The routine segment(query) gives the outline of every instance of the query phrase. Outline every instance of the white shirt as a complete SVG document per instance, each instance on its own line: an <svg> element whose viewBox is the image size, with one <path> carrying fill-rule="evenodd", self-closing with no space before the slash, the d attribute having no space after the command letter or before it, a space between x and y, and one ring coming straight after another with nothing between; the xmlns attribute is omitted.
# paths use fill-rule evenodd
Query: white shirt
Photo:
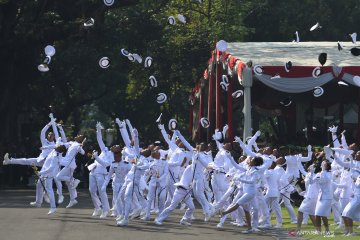
<svg viewBox="0 0 360 240"><path fill-rule="evenodd" d="M186 189L190 189L193 181L193 169L191 165L188 165L184 171L179 182L174 184L176 186L180 186Z"/></svg>
<svg viewBox="0 0 360 240"><path fill-rule="evenodd" d="M304 197L304 198L315 199L313 198L317 199L319 194L319 187L317 182L313 180L314 175L310 173L306 173L308 174L305 177L305 183L306 191Z"/></svg>
<svg viewBox="0 0 360 240"><path fill-rule="evenodd" d="M331 172L326 171L322 171L322 172L316 174L313 180L317 182L319 187L320 192L319 196L321 200L332 200L333 198L332 182L331 179L332 179Z"/></svg>
<svg viewBox="0 0 360 240"><path fill-rule="evenodd" d="M114 154L106 149L105 148L97 158L96 156L96 161L92 164L88 166L89 171L90 169L90 174L106 174L108 173L106 167L110 166L114 159Z"/></svg>
<svg viewBox="0 0 360 240"><path fill-rule="evenodd" d="M195 179L199 180L203 180L204 176L204 170L208 165L208 164L212 162L212 158L210 154L204 152L200 152L198 153L194 153L199 155L197 159L193 158L192 166L195 171Z"/></svg>
<svg viewBox="0 0 360 240"><path fill-rule="evenodd" d="M60 153L56 152L55 149L51 151L51 152L46 158L43 165L41 171L38 173L43 177L45 177L50 178L55 177L58 172L59 168L60 161L62 157Z"/></svg>
<svg viewBox="0 0 360 240"><path fill-rule="evenodd" d="M264 175L266 182L267 190L265 196L268 197L279 197L280 195L279 189L280 185L280 175L278 175L278 172L271 169L269 169L265 171Z"/></svg>
<svg viewBox="0 0 360 240"><path fill-rule="evenodd" d="M72 142L68 142L69 147L68 147L66 155L62 160L60 164L63 166L68 167L72 169L75 169L77 165L76 166L75 158L78 153L81 153L83 156L85 153L80 144L79 142L74 141Z"/></svg>
<svg viewBox="0 0 360 240"><path fill-rule="evenodd" d="M351 198L352 192L352 186L353 182L350 176L350 174L347 170L343 170L341 174L339 182L334 184L340 191L340 198Z"/></svg>
<svg viewBox="0 0 360 240"><path fill-rule="evenodd" d="M152 180L157 180L155 181L163 183L167 182L165 180L168 175L168 164L166 160L157 159L153 159L152 163L149 166L149 172L150 172L152 176L151 177ZM159 177L159 178L157 177L158 175Z"/></svg>
<svg viewBox="0 0 360 240"><path fill-rule="evenodd" d="M131 164L127 162L123 161L119 161L121 162L115 162L111 163L109 171L105 179L106 186L112 177L113 182L117 184L121 184L124 183L126 175L127 175L131 168Z"/></svg>
<svg viewBox="0 0 360 240"><path fill-rule="evenodd" d="M226 173L230 170L231 167L233 167L230 161L231 154L227 151L224 149L220 149L216 155L214 159L214 162L215 172L218 171Z"/></svg>
<svg viewBox="0 0 360 240"><path fill-rule="evenodd" d="M235 178L235 182L237 180L243 183L243 189L244 193L256 193L257 191L257 183L258 183L260 179L259 170L258 171L256 167L250 167L246 172L239 175L238 176L236 180Z"/></svg>

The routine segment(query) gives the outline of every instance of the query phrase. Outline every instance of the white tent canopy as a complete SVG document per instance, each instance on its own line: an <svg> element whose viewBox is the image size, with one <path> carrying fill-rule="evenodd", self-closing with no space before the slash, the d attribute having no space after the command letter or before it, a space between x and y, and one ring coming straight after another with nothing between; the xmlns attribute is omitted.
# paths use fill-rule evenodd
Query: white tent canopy
<svg viewBox="0 0 360 240"><path fill-rule="evenodd" d="M338 51L337 42L298 42L300 43L292 42L234 42L228 44L227 52L236 57L237 57L245 62L252 60L254 64L260 64L264 66L281 66L288 61L292 61L293 66L319 66L318 55L323 52L327 54L327 61L325 65L328 66L334 64L338 66L360 66L360 57L355 57L350 53L350 49L357 46L351 42L343 42L344 50Z"/></svg>
<svg viewBox="0 0 360 240"><path fill-rule="evenodd" d="M345 81L353 87L360 87L360 57L356 57L351 54L350 49L357 46L351 42L342 43L345 49L338 51L338 42L242 42L229 43L226 52L230 54L229 59L232 57L239 59L244 63L252 61L252 66L258 65L262 66L262 71L254 74L255 78L269 87L282 92L293 93L300 93L313 90L316 87L321 86L335 79ZM244 88L244 138L251 136L251 89L253 81L252 69L248 67L243 70L242 79L238 72L240 82ZM321 75L314 75L314 72L320 65L318 58L320 53L327 53L327 61L321 68ZM288 61L292 62L292 68L289 73L283 66Z"/></svg>

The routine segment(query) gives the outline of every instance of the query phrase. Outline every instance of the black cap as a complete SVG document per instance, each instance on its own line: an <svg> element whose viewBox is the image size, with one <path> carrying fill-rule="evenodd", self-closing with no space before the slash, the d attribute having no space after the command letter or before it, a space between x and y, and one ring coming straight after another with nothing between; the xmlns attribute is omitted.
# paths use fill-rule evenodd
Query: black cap
<svg viewBox="0 0 360 240"><path fill-rule="evenodd" d="M320 53L318 59L320 63L322 66L326 63L327 59L327 53Z"/></svg>

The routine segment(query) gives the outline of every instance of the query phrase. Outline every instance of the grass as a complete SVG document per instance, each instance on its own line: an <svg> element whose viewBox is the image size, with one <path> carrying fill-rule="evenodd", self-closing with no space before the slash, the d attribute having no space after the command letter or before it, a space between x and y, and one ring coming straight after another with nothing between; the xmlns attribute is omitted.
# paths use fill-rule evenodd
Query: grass
<svg viewBox="0 0 360 240"><path fill-rule="evenodd" d="M357 229L358 225L359 227L359 222L354 222L354 230L357 234L356 236L348 237L343 236L343 229L336 229L335 230L336 226L332 226L330 225L334 223L333 219L333 215L329 218L330 230L335 235L326 236L326 237L322 235L314 235L312 231L314 231L314 227L312 224L311 220L309 218L308 225L302 225L302 229L305 233L309 233L308 235L298 236L304 239L322 239L326 238L345 239L360 239L360 229ZM287 212L285 208L282 208L283 218L283 229L289 231L289 232L296 229L296 225L295 224L291 224L291 221ZM272 224L276 224L276 219L274 213L272 216ZM298 210L296 207L295 211L297 215ZM322 230L324 230L324 227L322 227Z"/></svg>

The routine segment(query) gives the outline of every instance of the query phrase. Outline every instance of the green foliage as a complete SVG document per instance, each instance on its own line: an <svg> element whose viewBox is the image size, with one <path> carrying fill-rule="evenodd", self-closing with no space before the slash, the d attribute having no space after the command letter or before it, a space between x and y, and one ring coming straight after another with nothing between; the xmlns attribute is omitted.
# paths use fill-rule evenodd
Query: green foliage
<svg viewBox="0 0 360 240"><path fill-rule="evenodd" d="M290 41L293 33L297 30L301 33L301 40L346 40L355 27L360 18L358 1L323 1L227 0L206 0L201 4L193 0L130 0L118 1L111 7L106 7L102 1L88 0L75 1L69 0L43 1L0 0L0 42L1 52L0 61L2 82L0 112L3 117L0 121L0 125L17 130L16 119L23 115L31 122L33 131L37 131L46 121L49 110L54 111L57 118L75 126L73 133L81 129L82 124L90 128L98 118L110 126L115 117L131 119L135 127L139 129L141 138L153 140L158 138L158 130L154 122L161 111L167 120L175 116L179 121L181 130L187 130L188 120L188 96L197 79L201 77L210 53L218 40L223 39L229 42L240 41ZM50 72L43 74L38 72L37 65L44 60L43 49L48 44L54 45L57 51L50 65ZM143 57L151 56L154 60L153 66L146 68L141 64L131 62L120 54L122 47ZM184 25L178 22L175 26L169 25L166 19L171 15L177 17L177 13L185 15L189 21ZM155 102L157 92L166 92L169 101L161 107ZM105 55L111 60L109 69L101 69L98 65L98 60ZM158 80L159 86L156 90L149 87L147 78L153 74ZM91 16L95 19L95 26L86 30L82 23ZM318 21L324 26L320 31L311 33L307 30ZM9 133L2 135L0 141L6 139L12 141L17 134Z"/></svg>

